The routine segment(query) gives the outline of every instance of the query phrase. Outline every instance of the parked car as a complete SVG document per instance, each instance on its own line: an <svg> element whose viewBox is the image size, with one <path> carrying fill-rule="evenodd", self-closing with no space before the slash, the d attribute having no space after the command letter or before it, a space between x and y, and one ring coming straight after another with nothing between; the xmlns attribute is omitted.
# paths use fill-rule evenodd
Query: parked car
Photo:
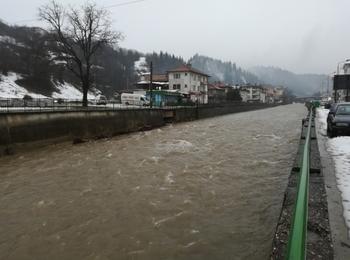
<svg viewBox="0 0 350 260"><path fill-rule="evenodd" d="M105 96L101 95L98 100L97 103L97 105L107 105L107 98Z"/></svg>
<svg viewBox="0 0 350 260"><path fill-rule="evenodd" d="M331 106L327 117L327 132L330 137L335 137L341 134L349 134L350 132L350 102L346 102L344 103L336 103Z"/></svg>

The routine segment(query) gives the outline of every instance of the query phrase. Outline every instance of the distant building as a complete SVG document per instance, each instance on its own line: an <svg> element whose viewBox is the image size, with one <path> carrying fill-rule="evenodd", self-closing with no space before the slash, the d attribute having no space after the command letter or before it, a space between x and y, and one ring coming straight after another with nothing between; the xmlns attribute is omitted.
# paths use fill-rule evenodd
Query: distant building
<svg viewBox="0 0 350 260"><path fill-rule="evenodd" d="M266 103L275 103L275 88L271 86L264 86L265 92L265 99Z"/></svg>
<svg viewBox="0 0 350 260"><path fill-rule="evenodd" d="M244 86L240 86L240 88L239 88L242 99L243 102L258 103L277 103L282 101L285 89L282 87L274 87L270 85L246 85Z"/></svg>
<svg viewBox="0 0 350 260"><path fill-rule="evenodd" d="M282 100L285 93L285 89L282 87L277 87L275 88L274 89L274 102L277 103L277 102L281 102L284 100Z"/></svg>
<svg viewBox="0 0 350 260"><path fill-rule="evenodd" d="M149 91L147 91L146 95L149 100L152 98L152 102L153 106L157 107L172 106L184 105L183 96L183 95L176 91L168 90L153 90L152 93Z"/></svg>
<svg viewBox="0 0 350 260"><path fill-rule="evenodd" d="M169 83L169 90L178 90L179 92L190 96L190 99L194 102L198 102L204 104L208 104L208 80L210 76L200 71L193 68L190 64L186 64L174 69L167 72Z"/></svg>
<svg viewBox="0 0 350 260"><path fill-rule="evenodd" d="M169 89L169 85L168 78L166 74L154 74L152 77L152 89L157 90L167 90ZM149 73L145 73L140 76L140 80L136 83L136 88L140 88L145 90L149 90L150 88L150 75Z"/></svg>
<svg viewBox="0 0 350 260"><path fill-rule="evenodd" d="M240 92L242 99L243 102L254 103L266 103L266 96L265 91L262 86L252 85L246 85L240 87Z"/></svg>
<svg viewBox="0 0 350 260"><path fill-rule="evenodd" d="M226 91L225 86L220 86L217 84L209 84L208 87L208 103L212 103L210 104L217 103L221 103L226 102Z"/></svg>

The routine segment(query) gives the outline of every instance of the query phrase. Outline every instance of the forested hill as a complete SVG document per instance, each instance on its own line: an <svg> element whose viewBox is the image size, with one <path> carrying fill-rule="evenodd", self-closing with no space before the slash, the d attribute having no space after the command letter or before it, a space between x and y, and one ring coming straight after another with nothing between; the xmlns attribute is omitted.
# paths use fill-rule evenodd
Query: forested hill
<svg viewBox="0 0 350 260"><path fill-rule="evenodd" d="M21 87L25 88L28 92L45 96L60 96L68 88L76 88L78 91L69 90L79 94L80 86L80 82L65 66L65 62L60 58L61 54L55 52L54 44L46 31L40 28L35 27L22 27L10 26L0 21L0 91L8 93L6 94L0 94L0 97L14 97ZM137 82L137 74L135 71L135 62L144 57L148 63L151 59L155 65L155 73L163 73L169 69L184 63L183 59L163 52L159 53L144 54L134 50L129 50L117 47L106 47L99 52L94 60L93 73L94 87L93 92L102 93L110 97L115 91L133 87L133 83ZM6 90L5 82L12 87L11 92ZM10 79L6 76L11 75Z"/></svg>
<svg viewBox="0 0 350 260"><path fill-rule="evenodd" d="M300 96L311 96L320 91L322 87L325 89L328 83L327 75L317 74L296 74L292 72L278 68L274 67L270 67L256 66L248 70L258 76L261 81L274 85L280 85L289 88L295 95Z"/></svg>
<svg viewBox="0 0 350 260"><path fill-rule="evenodd" d="M236 64L231 62L224 62L220 60L211 58L209 57L196 54L189 61L192 65L194 67L210 75L211 75L210 81L217 81L224 82L228 84L246 84L248 83L253 84L257 84L262 82L257 76L236 66Z"/></svg>

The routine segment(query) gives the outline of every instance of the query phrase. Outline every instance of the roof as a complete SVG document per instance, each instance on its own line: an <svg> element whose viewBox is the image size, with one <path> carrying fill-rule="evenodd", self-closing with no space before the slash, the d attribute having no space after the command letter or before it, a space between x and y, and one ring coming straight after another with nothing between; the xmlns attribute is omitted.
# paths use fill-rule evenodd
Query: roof
<svg viewBox="0 0 350 260"><path fill-rule="evenodd" d="M152 77L152 81L155 82L168 82L168 78L166 74L153 74ZM146 74L148 75L143 75L145 80L145 81L149 81L150 79L150 74Z"/></svg>
<svg viewBox="0 0 350 260"><path fill-rule="evenodd" d="M223 91L225 91L225 88L223 87L218 86L210 84L209 86L208 84L208 89L213 90L213 89Z"/></svg>
<svg viewBox="0 0 350 260"><path fill-rule="evenodd" d="M170 70L167 71L167 73L185 72L190 72L204 76L209 77L210 77L209 75L205 73L200 71L201 70L194 69L191 65L187 64L187 65L184 64L177 68Z"/></svg>
<svg viewBox="0 0 350 260"><path fill-rule="evenodd" d="M156 81L152 81L152 84L157 85L167 85L170 83L166 82ZM149 79L148 81L140 81L135 84L141 85L144 84L150 84L150 83Z"/></svg>

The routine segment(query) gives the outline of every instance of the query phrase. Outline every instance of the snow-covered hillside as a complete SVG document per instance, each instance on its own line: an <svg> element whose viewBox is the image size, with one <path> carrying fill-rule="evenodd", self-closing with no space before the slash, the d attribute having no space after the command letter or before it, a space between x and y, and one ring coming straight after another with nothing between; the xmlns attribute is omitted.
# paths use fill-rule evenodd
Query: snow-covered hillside
<svg viewBox="0 0 350 260"><path fill-rule="evenodd" d="M83 94L82 93L81 91L76 88L71 84L67 82L64 82L64 84L60 83L56 83L55 85L58 91L57 91L52 94L52 98L71 99L81 99ZM95 90L95 92L91 92L91 90L88 94L88 99L98 99L101 93L99 90Z"/></svg>
<svg viewBox="0 0 350 260"><path fill-rule="evenodd" d="M7 76L0 74L0 98L22 98L26 95L28 95L34 98L45 98L47 97L39 94L31 93L27 90L16 83L17 80L22 79L22 76L18 74L13 72L9 72Z"/></svg>
<svg viewBox="0 0 350 260"><path fill-rule="evenodd" d="M34 93L30 92L26 89L15 82L23 78L19 73L9 72L7 76L0 74L0 98L6 98L4 99L13 98L22 98L26 95L30 96L33 98L51 98L49 97L55 98L68 99L82 99L82 92L74 86L68 82L64 82L64 84L60 83L54 83L56 90L50 97L39 94ZM95 90L88 93L88 99L98 99L101 93L99 90Z"/></svg>

